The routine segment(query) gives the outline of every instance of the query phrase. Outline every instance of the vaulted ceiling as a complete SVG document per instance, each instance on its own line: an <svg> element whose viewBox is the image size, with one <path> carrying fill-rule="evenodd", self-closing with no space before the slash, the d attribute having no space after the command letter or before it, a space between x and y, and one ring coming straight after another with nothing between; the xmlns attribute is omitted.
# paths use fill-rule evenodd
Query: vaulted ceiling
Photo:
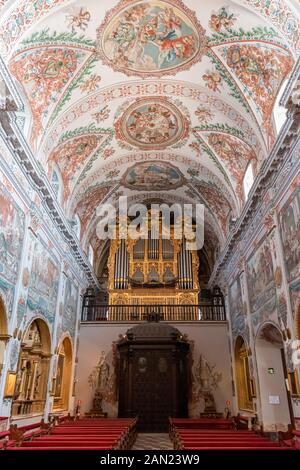
<svg viewBox="0 0 300 470"><path fill-rule="evenodd" d="M73 0L0 0L0 51L26 102L24 131L35 155L50 177L54 167L60 172L63 186L61 203L69 220L77 213L82 223L81 237L85 246L91 240L95 247L96 208L103 200L116 203L119 195L128 195L131 201L162 200L169 202L203 202L206 208L206 237L213 245L222 247L228 234L228 216L238 217L244 205L242 183L248 163L252 162L255 175L273 147L276 137L273 110L277 95L284 81L290 74L300 51L300 8L297 0L256 1L250 0L220 1L182 0L102 0Z"/></svg>

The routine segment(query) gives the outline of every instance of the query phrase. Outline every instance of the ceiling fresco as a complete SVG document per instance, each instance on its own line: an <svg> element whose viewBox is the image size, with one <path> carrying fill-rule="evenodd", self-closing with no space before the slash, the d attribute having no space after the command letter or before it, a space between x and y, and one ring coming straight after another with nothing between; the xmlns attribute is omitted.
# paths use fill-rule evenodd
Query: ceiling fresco
<svg viewBox="0 0 300 470"><path fill-rule="evenodd" d="M108 12L103 23L97 31L97 45L100 57L104 63L110 66L115 70L123 72L127 75L137 75L143 77L169 75L189 67L200 59L207 49L207 40L204 29L198 21L194 13L180 0L148 1L122 0L117 6Z"/></svg>
<svg viewBox="0 0 300 470"><path fill-rule="evenodd" d="M62 206L69 220L77 213L81 220L83 241L95 240L96 206L106 200L116 204L120 195L128 195L132 201L142 201L152 197L162 201L203 202L207 215L207 237L220 247L227 241L229 217L238 218L244 207L243 180L247 166L251 161L255 176L272 149L276 138L274 108L278 94L292 72L300 51L300 6L298 0L229 0L225 3L221 0L113 0L107 1L79 0L0 0L0 53L26 104L24 133L37 159L50 178L54 166L60 173L62 184Z"/></svg>
<svg viewBox="0 0 300 470"><path fill-rule="evenodd" d="M165 190L178 188L183 185L183 179L178 170L170 164L164 162L160 163L154 162L149 162L145 163L142 163L135 165L128 170L121 182L124 186L131 189L148 191L146 190Z"/></svg>
<svg viewBox="0 0 300 470"><path fill-rule="evenodd" d="M163 97L152 97L150 98L144 98L137 100L130 106L126 106L125 112L116 120L114 125L117 139L121 142L121 146L125 147L122 142L133 146L144 150L151 149L162 149L169 146L173 146L178 143L182 146L183 141L188 137L190 123L187 110L185 110L185 116L178 107L182 108L182 103L175 105Z"/></svg>

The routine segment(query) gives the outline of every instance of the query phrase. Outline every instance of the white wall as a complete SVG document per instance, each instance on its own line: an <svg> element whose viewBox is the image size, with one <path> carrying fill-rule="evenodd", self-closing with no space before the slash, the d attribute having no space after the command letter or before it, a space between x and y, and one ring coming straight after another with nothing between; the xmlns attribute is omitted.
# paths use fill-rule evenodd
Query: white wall
<svg viewBox="0 0 300 470"><path fill-rule="evenodd" d="M222 379L218 388L214 393L218 413L224 411L226 400L232 400L231 373L229 347L227 332L227 322L222 322L218 323L214 322L178 322L171 325L181 330L182 334L187 334L190 341L194 341L195 345L194 350L194 361L197 362L201 353L210 365L216 364L215 371L222 373ZM102 350L108 355L107 359L111 364L112 356L112 342L118 340L120 334L125 334L128 328L131 328L135 324L119 323L105 323L99 322L96 323L81 324L78 358L79 358L77 373L78 381L76 388L76 400L81 400L82 404L82 413L89 411L92 405L94 391L89 385L88 378L99 359ZM199 416L199 412L204 410L204 400L190 406L190 416ZM112 416L117 416L117 405L105 404L104 409Z"/></svg>
<svg viewBox="0 0 300 470"><path fill-rule="evenodd" d="M290 417L283 369L281 353L280 349L271 345L269 346L264 343L257 344L256 351L258 370L260 394L262 409L262 419L265 432L266 431L273 431L286 430L287 426L290 422ZM269 396L278 396L280 403L278 404L269 404ZM268 373L268 368L274 368L274 374Z"/></svg>

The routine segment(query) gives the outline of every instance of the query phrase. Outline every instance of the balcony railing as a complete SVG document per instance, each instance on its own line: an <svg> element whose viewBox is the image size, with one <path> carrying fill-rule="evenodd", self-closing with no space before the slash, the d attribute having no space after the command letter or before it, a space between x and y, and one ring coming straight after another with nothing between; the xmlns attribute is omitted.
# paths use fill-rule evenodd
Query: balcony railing
<svg viewBox="0 0 300 470"><path fill-rule="evenodd" d="M81 322L98 322L102 321L106 322L113 321L145 321L151 316L158 316L161 321L226 321L225 309L223 303L214 304L184 305L117 305L99 304L93 303L87 306L85 302L82 311Z"/></svg>

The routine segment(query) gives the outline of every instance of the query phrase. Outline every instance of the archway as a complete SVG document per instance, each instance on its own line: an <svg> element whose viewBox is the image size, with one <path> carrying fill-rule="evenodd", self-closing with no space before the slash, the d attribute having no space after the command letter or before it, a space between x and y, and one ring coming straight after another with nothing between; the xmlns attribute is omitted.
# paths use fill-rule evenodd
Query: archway
<svg viewBox="0 0 300 470"><path fill-rule="evenodd" d="M51 348L51 339L49 329L46 323L40 319L36 319L30 324L25 333L22 340L17 372L17 377L13 403L12 412L12 416L43 414L45 404L48 379L50 354Z"/></svg>
<svg viewBox="0 0 300 470"><path fill-rule="evenodd" d="M235 361L236 375L237 385L238 405L239 409L244 410L253 411L253 378L251 378L249 365L248 350L245 342L242 336L238 336L235 345Z"/></svg>
<svg viewBox="0 0 300 470"><path fill-rule="evenodd" d="M266 323L262 325L257 334L255 344L259 382L261 405L263 427L265 431L273 431L282 430L288 427L293 419L292 416L292 411L289 393L286 386L287 380L287 371L284 352L284 348L282 336L280 330L273 323Z"/></svg>
<svg viewBox="0 0 300 470"><path fill-rule="evenodd" d="M7 328L7 322L6 311L5 306L3 301L0 296L0 377L1 375L4 361L4 357L6 345L7 339L8 341Z"/></svg>
<svg viewBox="0 0 300 470"><path fill-rule="evenodd" d="M57 366L55 378L54 406L54 410L68 410L69 404L70 388L71 384L72 362L72 345L69 337L65 337L61 343L59 349Z"/></svg>

